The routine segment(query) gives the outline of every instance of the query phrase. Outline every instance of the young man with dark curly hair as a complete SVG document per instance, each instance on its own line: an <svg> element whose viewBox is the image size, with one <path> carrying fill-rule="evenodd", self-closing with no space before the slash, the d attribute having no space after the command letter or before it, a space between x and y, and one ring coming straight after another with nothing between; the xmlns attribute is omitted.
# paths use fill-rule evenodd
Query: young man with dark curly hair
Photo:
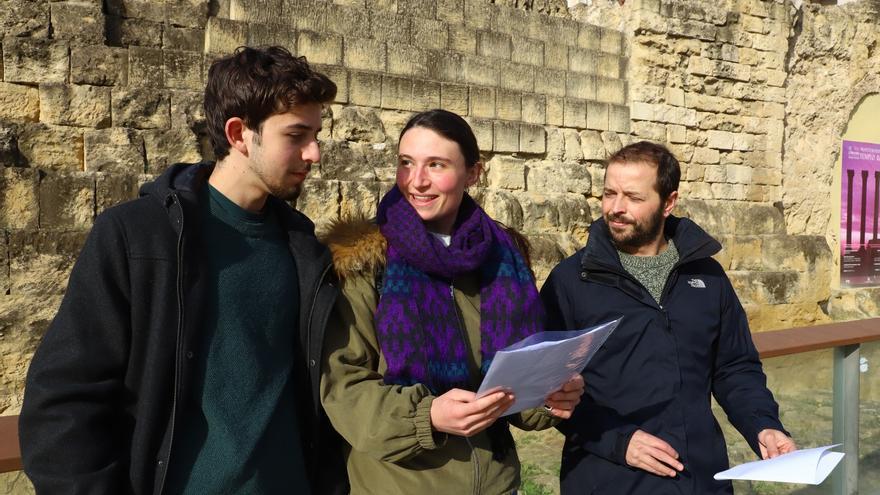
<svg viewBox="0 0 880 495"><path fill-rule="evenodd" d="M214 62L208 75L204 109L217 163L176 164L142 188L138 199L118 205L99 215L73 270L66 295L30 365L20 423L23 464L38 493L340 493L346 490L341 454L317 395L324 327L337 294L331 277L329 252L314 238L312 221L286 203L296 197L313 163L318 162L322 106L335 99L335 83L280 47L244 48Z"/></svg>

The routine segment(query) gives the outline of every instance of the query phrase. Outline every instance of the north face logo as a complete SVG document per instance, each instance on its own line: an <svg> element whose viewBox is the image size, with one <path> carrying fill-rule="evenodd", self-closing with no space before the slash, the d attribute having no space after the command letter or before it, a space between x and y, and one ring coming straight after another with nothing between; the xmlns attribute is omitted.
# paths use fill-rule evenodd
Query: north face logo
<svg viewBox="0 0 880 495"><path fill-rule="evenodd" d="M691 287L695 288L699 288L701 289L706 288L704 281L698 278L693 278L688 281L688 283Z"/></svg>

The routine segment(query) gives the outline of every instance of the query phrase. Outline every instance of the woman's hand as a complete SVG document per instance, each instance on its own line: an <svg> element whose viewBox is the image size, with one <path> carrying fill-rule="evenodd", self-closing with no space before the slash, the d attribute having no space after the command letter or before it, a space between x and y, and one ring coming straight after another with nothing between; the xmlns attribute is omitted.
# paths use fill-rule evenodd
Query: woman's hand
<svg viewBox="0 0 880 495"><path fill-rule="evenodd" d="M584 380L582 375L579 374L573 377L558 390L548 396L545 402L545 406L551 415L564 419L570 418L576 405L580 402L580 398L584 391Z"/></svg>
<svg viewBox="0 0 880 495"><path fill-rule="evenodd" d="M452 389L432 401L430 413L432 426L438 431L460 436L469 437L478 433L488 427L514 403L514 395L504 391L497 391L478 399L475 393L460 389Z"/></svg>

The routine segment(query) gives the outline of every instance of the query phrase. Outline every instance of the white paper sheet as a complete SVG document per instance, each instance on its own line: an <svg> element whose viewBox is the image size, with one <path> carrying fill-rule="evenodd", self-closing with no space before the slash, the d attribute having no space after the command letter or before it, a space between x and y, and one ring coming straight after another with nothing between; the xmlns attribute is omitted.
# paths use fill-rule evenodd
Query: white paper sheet
<svg viewBox="0 0 880 495"><path fill-rule="evenodd" d="M504 415L513 414L524 410L542 406L547 396L558 389L572 377L581 372L595 353L602 345L622 319L612 321L582 330L539 332L497 352L477 393L478 398L499 389L507 389L513 391L516 400Z"/></svg>
<svg viewBox="0 0 880 495"><path fill-rule="evenodd" d="M844 456L844 453L830 451L839 444L816 448L799 450L770 459L746 463L716 474L714 478L718 480L746 480L797 483L818 485L822 483L833 470Z"/></svg>

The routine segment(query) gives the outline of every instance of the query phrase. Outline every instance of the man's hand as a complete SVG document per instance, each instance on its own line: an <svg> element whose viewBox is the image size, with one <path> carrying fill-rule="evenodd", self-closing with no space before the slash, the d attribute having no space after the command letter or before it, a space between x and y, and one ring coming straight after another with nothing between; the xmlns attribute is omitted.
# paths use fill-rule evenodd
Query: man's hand
<svg viewBox="0 0 880 495"><path fill-rule="evenodd" d="M678 454L666 441L638 429L631 437L626 454L626 461L628 465L638 468L659 476L675 477L678 471L682 471L684 467L678 460Z"/></svg>
<svg viewBox="0 0 880 495"><path fill-rule="evenodd" d="M452 389L432 401L430 413L433 428L438 431L460 436L468 437L472 436L488 427L513 404L515 398L512 393L501 391L495 392L476 400L476 393L460 389Z"/></svg>
<svg viewBox="0 0 880 495"><path fill-rule="evenodd" d="M549 409L549 413L554 416L564 419L570 418L575 407L580 402L580 398L584 391L584 380L582 375L578 374L560 387L561 388L548 396L545 401L545 406Z"/></svg>
<svg viewBox="0 0 880 495"><path fill-rule="evenodd" d="M759 446L762 459L770 459L782 454L788 453L797 449L796 445L792 438L780 431L773 429L764 429L758 435Z"/></svg>

